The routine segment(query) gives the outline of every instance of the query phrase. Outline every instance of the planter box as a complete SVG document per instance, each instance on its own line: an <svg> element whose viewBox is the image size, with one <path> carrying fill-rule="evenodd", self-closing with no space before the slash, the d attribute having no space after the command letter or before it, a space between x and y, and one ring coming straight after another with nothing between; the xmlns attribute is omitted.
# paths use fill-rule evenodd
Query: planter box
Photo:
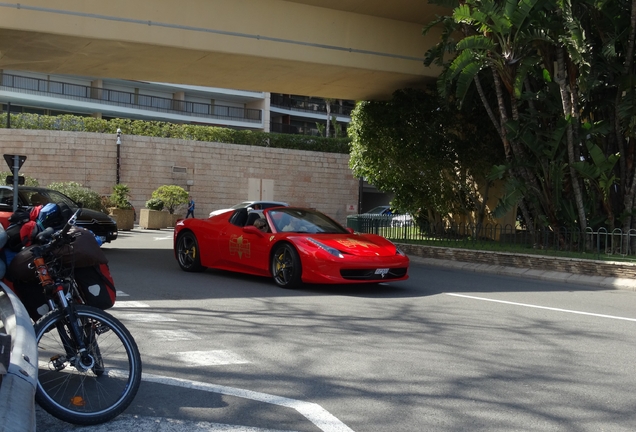
<svg viewBox="0 0 636 432"><path fill-rule="evenodd" d="M129 231L133 229L134 225L134 209L127 209L109 208L109 215L116 220L118 230L125 231Z"/></svg>
<svg viewBox="0 0 636 432"><path fill-rule="evenodd" d="M183 219L185 217L182 215L177 214L168 215L170 216L171 223L168 227L173 228L176 224L179 219Z"/></svg>
<svg viewBox="0 0 636 432"><path fill-rule="evenodd" d="M146 209L140 209L140 219L139 224L141 228L148 229L159 229L167 227L165 223L166 220L164 215L168 213L162 211Z"/></svg>

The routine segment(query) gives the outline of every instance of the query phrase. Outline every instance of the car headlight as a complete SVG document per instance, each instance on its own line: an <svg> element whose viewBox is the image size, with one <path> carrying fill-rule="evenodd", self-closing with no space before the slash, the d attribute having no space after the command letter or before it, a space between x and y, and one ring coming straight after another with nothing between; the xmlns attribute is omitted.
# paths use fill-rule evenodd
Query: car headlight
<svg viewBox="0 0 636 432"><path fill-rule="evenodd" d="M339 258L344 258L344 256L341 252L334 248L326 245L312 238L310 238L306 239L318 247L326 251L332 255Z"/></svg>
<svg viewBox="0 0 636 432"><path fill-rule="evenodd" d="M406 254L396 245L392 242L391 242L396 248L396 255L406 256Z"/></svg>

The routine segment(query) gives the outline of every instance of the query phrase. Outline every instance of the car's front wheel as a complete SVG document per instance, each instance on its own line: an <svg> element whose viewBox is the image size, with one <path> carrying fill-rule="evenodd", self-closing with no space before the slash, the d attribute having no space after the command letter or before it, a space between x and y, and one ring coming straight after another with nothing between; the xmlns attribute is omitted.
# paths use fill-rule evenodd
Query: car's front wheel
<svg viewBox="0 0 636 432"><path fill-rule="evenodd" d="M301 283L302 269L299 255L295 248L289 244L280 244L274 251L271 261L271 273L276 284L280 287L290 289L297 288Z"/></svg>
<svg viewBox="0 0 636 432"><path fill-rule="evenodd" d="M177 239L177 260L182 270L189 272L200 272L206 268L201 265L200 254L200 249L195 235L191 232L186 232L179 235Z"/></svg>

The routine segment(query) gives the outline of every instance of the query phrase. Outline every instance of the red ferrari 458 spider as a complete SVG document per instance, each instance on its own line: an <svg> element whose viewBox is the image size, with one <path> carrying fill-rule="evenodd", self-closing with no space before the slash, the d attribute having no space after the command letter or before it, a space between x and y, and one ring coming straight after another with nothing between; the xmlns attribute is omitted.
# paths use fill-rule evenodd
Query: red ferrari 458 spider
<svg viewBox="0 0 636 432"><path fill-rule="evenodd" d="M190 272L201 271L208 267L270 277L282 288L296 288L302 283L331 284L372 283L404 280L408 278L409 258L391 242L379 235L354 233L318 211L291 207L276 207L260 211L243 208L223 213L204 220L191 218L180 220L174 229L174 254L182 270Z"/></svg>

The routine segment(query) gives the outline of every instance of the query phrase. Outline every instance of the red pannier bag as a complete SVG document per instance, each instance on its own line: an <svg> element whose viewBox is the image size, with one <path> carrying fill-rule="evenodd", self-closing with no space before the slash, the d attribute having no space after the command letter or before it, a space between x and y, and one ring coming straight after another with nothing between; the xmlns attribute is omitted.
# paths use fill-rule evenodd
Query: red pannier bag
<svg viewBox="0 0 636 432"><path fill-rule="evenodd" d="M87 305L95 307L104 310L110 308L114 305L116 298L116 289L107 263L101 263L92 266L82 267L75 267L74 272L75 279Z"/></svg>

